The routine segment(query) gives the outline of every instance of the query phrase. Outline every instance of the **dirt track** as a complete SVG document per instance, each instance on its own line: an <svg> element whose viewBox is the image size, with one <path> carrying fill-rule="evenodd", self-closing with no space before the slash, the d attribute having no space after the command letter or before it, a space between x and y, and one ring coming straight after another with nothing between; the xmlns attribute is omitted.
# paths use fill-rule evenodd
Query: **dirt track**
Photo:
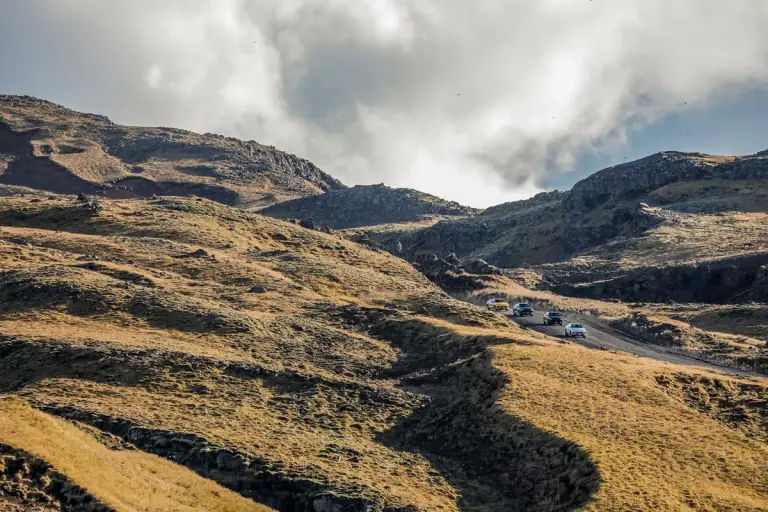
<svg viewBox="0 0 768 512"><path fill-rule="evenodd" d="M564 324L575 322L583 324L587 330L587 338L568 338L589 348L627 352L640 356L648 357L658 360L676 364L698 366L723 373L745 377L760 376L756 373L721 366L684 355L675 353L644 343L635 340L609 327L593 317L572 313L564 313ZM543 316L546 311L535 311L534 317L514 317L511 312L507 313L508 317L520 325L554 337L565 339L564 326L543 326Z"/></svg>

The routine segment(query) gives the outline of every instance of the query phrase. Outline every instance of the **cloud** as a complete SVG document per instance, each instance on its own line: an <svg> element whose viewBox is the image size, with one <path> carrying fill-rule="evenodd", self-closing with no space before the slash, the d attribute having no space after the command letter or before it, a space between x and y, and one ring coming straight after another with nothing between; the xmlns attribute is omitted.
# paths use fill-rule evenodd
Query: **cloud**
<svg viewBox="0 0 768 512"><path fill-rule="evenodd" d="M716 95L768 85L768 2L705 0L542 0L538 1L464 0L184 0L113 2L93 0L7 2L0 24L0 45L14 50L0 53L0 90L38 95L86 111L99 111L122 123L173 125L204 132L213 131L257 140L306 156L347 183L379 183L413 187L480 206L530 195L546 187L553 177L570 171L583 152L607 150L625 143L629 133L666 115L709 103Z"/></svg>

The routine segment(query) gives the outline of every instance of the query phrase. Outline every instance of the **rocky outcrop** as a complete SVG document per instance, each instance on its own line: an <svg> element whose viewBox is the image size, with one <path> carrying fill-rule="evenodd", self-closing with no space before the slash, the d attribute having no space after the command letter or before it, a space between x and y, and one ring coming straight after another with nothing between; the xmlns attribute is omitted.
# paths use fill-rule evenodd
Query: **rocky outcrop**
<svg viewBox="0 0 768 512"><path fill-rule="evenodd" d="M648 157L602 170L577 183L570 192L565 202L568 209L588 209L607 200L630 196L642 195L674 182L713 179L723 180L744 179L768 179L768 157L765 152L741 158L719 158L700 153L688 153L669 151L655 154Z"/></svg>
<svg viewBox="0 0 768 512"><path fill-rule="evenodd" d="M461 261L452 253L443 259L433 254L421 257L416 261L412 262L414 266L422 272L426 277L446 291L452 293L464 293L485 288L492 280L491 276L503 274L501 270L480 259Z"/></svg>
<svg viewBox="0 0 768 512"><path fill-rule="evenodd" d="M768 253L730 258L697 264L637 268L615 278L588 283L576 284L559 284L552 287L552 291L559 294L587 298L601 299L612 298L630 302L700 302L721 304L754 301L763 302L768 301Z"/></svg>
<svg viewBox="0 0 768 512"><path fill-rule="evenodd" d="M325 194L296 199L276 204L261 210L262 214L278 218L310 218L317 222L326 224L333 228L349 228L389 223L416 221L428 216L464 216L476 214L477 210L411 189L392 188L381 185L367 185L332 191Z"/></svg>

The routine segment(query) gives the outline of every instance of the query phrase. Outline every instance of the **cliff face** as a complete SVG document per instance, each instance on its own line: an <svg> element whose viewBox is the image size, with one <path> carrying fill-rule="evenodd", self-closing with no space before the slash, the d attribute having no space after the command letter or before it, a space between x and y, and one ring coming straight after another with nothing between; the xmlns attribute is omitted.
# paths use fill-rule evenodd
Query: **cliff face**
<svg viewBox="0 0 768 512"><path fill-rule="evenodd" d="M151 128L120 126L103 116L79 113L53 103L25 96L0 96L0 182L63 193L85 192L113 197L130 197L160 195L199 195L222 203L249 206L270 204L278 201L345 188L343 184L307 160L259 143L211 134L200 134L172 128Z"/></svg>
<svg viewBox="0 0 768 512"><path fill-rule="evenodd" d="M467 216L476 214L480 211L435 196L411 189L387 187L383 185L372 185L368 186L357 186L347 189L331 191L325 194L296 199L271 206L261 210L262 214L278 218L290 218L311 219L317 223L326 224L333 228L350 228L389 223L417 221L429 216Z"/></svg>

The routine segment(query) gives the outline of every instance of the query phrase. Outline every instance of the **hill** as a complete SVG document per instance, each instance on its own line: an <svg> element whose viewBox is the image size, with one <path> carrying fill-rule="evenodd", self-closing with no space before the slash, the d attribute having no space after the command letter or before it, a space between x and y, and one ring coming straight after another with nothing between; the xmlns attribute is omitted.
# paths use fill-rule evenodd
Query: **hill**
<svg viewBox="0 0 768 512"><path fill-rule="evenodd" d="M0 197L0 394L0 505L22 507L34 502L51 508L65 496L50 481L65 482L90 508L75 504L73 510L95 510L98 503L120 510L157 510L155 499L174 498L170 510L255 510L258 502L278 510L400 512L426 511L591 510L765 510L768 506L768 446L759 426L766 409L766 379L739 379L717 373L563 343L444 294L404 260L344 239L200 198L82 201L46 194Z"/></svg>
<svg viewBox="0 0 768 512"><path fill-rule="evenodd" d="M460 258L483 259L501 268L528 267L540 273L540 284L565 294L596 298L610 297L628 301L691 301L719 303L768 300L764 266L768 263L768 151L745 157L718 157L696 153L666 152L601 171L577 183L571 191L543 193L527 200L496 206L472 217L442 221L427 227L405 231L388 229L369 235L387 248L398 242L405 256L412 261L427 253L443 256L453 253Z"/></svg>
<svg viewBox="0 0 768 512"><path fill-rule="evenodd" d="M439 216L467 216L475 214L480 211L435 196L411 189L387 187L383 185L357 186L347 189L331 191L325 194L296 199L272 205L261 210L261 214L277 218L287 219L291 218L306 219L337 229L405 222L418 222L422 220Z"/></svg>
<svg viewBox="0 0 768 512"><path fill-rule="evenodd" d="M0 183L68 194L96 194L114 198L147 197L154 195L196 195L227 204L245 207L261 206L288 199L344 188L342 184L308 161L259 143L211 134L199 134L172 128L148 128L116 125L104 116L79 113L50 102L26 96L0 95Z"/></svg>

